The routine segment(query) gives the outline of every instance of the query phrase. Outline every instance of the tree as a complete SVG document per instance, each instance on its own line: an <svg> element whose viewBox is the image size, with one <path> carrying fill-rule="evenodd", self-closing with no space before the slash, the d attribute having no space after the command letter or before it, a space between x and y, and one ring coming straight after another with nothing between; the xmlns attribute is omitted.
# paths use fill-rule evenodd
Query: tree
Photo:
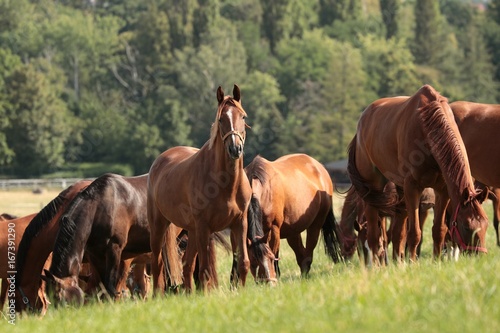
<svg viewBox="0 0 500 333"><path fill-rule="evenodd" d="M6 89L10 105L8 111L10 123L6 132L8 143L15 153L14 165L20 176L29 176L38 175L58 167L64 163L64 151L73 120L72 116L68 111L65 104L60 97L63 87L63 79L61 71L42 60L17 68L6 80Z"/></svg>
<svg viewBox="0 0 500 333"><path fill-rule="evenodd" d="M412 50L416 63L429 65L436 64L438 55L436 54L443 41L442 36L442 17L440 13L439 2L432 0L420 0L415 2L415 18L416 22L415 27L414 44Z"/></svg>
<svg viewBox="0 0 500 333"><path fill-rule="evenodd" d="M262 21L262 31L264 36L269 42L271 52L274 56L276 47L279 42L285 35L285 31L284 27L286 24L285 20L287 19L286 14L288 5L290 0L276 0L274 1L260 0L261 3L263 16Z"/></svg>
<svg viewBox="0 0 500 333"><path fill-rule="evenodd" d="M380 0L380 8L382 16L383 21L386 28L386 40L396 36L398 32L398 24L397 20L399 5L399 0Z"/></svg>

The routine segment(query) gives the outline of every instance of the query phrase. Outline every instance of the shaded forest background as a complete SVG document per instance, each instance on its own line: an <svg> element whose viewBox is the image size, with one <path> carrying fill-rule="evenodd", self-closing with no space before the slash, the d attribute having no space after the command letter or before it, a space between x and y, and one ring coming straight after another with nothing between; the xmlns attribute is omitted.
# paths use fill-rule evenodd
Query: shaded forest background
<svg viewBox="0 0 500 333"><path fill-rule="evenodd" d="M272 160L286 153L304 152L324 162L345 158L347 145L354 133L359 115L370 102L380 97L413 94L423 83L431 84L452 101L457 99L496 104L500 99L500 1L420 0L247 0L76 0L56 1L0 0L0 173L5 177L73 176L78 177L98 176L107 171L128 175L146 173L155 157L167 148L178 145L202 146L207 139L216 108L216 89L220 84L229 95L235 82L239 85L250 125L245 152L246 164L258 153Z"/></svg>

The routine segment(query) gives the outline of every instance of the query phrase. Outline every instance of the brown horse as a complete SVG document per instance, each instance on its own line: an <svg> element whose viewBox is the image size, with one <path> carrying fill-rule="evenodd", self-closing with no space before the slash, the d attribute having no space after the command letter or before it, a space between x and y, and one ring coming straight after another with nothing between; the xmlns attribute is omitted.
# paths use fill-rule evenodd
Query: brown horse
<svg viewBox="0 0 500 333"><path fill-rule="evenodd" d="M495 229L496 235L497 245L500 246L499 223L500 225L500 188L496 187L492 187L491 189L490 187L490 193L488 197L492 202L493 206L493 224Z"/></svg>
<svg viewBox="0 0 500 333"><path fill-rule="evenodd" d="M262 224L266 239L273 254L271 258L275 263L276 271L279 275L278 261L273 260L279 256L280 239L287 239L288 243L295 253L297 263L303 276L309 273L313 259L313 252L317 244L321 230L323 233L326 252L335 263L341 261L339 250L337 246L334 230L336 224L332 208L333 185L330 177L324 166L308 155L302 154L290 154L271 162L258 155L245 169L251 183L253 195L252 199L254 208L261 211L259 223ZM259 263L251 261L252 274L256 277L267 279L270 274L264 270L255 271ZM306 246L303 245L301 233L307 230ZM249 215L249 225L254 215ZM249 251L252 255L254 247L250 247ZM254 258L254 254L249 257Z"/></svg>
<svg viewBox="0 0 500 333"><path fill-rule="evenodd" d="M246 135L245 128L246 113L241 105L239 86L235 85L233 91L233 97L225 96L220 86L217 91L218 109L208 142L200 149L189 147L173 147L162 153L153 163L149 172L147 209L151 232L153 288L155 292L162 287L162 279L158 279L163 269L160 252L165 240L166 229L171 223L188 231L189 235L183 271L185 289L193 290L192 281L195 260L197 254L200 267L199 278L204 289L208 289L217 286L217 273L215 269L215 258L210 239L212 233L230 227L232 240L238 245L238 271L240 281L244 286L249 267L249 260L247 250L247 212L251 196L251 188L243 169L243 149ZM177 251L174 238L167 233L167 252ZM171 273L177 274L171 267Z"/></svg>
<svg viewBox="0 0 500 333"><path fill-rule="evenodd" d="M408 96L379 99L368 106L364 111L358 123L357 132L349 147L348 173L356 190L366 203L364 212L367 220L368 244L378 260L385 257L385 249L380 246L378 241L380 234L378 220L379 210L391 210L400 199L396 193L387 193L383 191L385 185L389 180L403 189L410 230L408 240L410 259L416 261L416 250L421 238L418 211L420 194L425 187L432 187L436 193L435 216L433 229L434 257L440 256L445 234L448 230L445 224L445 210L450 200L453 213L451 224L452 240L465 251L486 252L485 235L488 224L487 217L479 202L470 171L467 153L452 112L447 100L430 86L425 85L412 96Z"/></svg>
<svg viewBox="0 0 500 333"><path fill-rule="evenodd" d="M500 188L500 174L497 167L500 162L500 151L497 147L500 137L500 106L499 104L487 104L475 103L464 101L457 101L450 104L469 157L470 167L472 175L476 180L493 188ZM497 243L500 247L500 239L498 235L498 223L497 214L494 214L494 225L497 236ZM494 204L497 202L493 197L494 211L498 211Z"/></svg>
<svg viewBox="0 0 500 333"><path fill-rule="evenodd" d="M92 264L110 297L117 298L121 296L121 290L117 290L120 280L128 274L127 265L122 261L150 252L149 241L150 234L146 211L147 174L135 177L125 177L113 174L105 174L95 180L85 189L76 196L61 218L61 225L54 246L52 263L49 271L45 271L45 279L49 288L55 288L56 304L60 301L73 301L78 304L82 304L84 293L78 285L78 278L82 263L84 252Z"/></svg>
<svg viewBox="0 0 500 333"><path fill-rule="evenodd" d="M63 191L49 203L37 214L30 215L29 223L23 233L19 233L19 245L16 256L16 288L15 299L16 311L20 312L26 310L36 310L45 313L47 307L47 303L44 297L42 282L40 276L53 247L59 227L59 218L72 200L80 191L89 185L92 181L82 180L69 187Z"/></svg>

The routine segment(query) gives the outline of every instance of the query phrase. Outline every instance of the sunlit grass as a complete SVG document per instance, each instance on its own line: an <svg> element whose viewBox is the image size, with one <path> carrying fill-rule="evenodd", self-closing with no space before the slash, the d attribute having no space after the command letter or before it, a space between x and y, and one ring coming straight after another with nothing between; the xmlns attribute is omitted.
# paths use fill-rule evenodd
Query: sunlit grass
<svg viewBox="0 0 500 333"><path fill-rule="evenodd" d="M143 301L130 300L119 303L100 302L96 301L79 309L71 308L50 309L44 318L31 317L17 318L16 326L12 327L4 320L0 321L0 331L25 332L143 332L160 330L174 332L406 332L495 332L500 330L500 304L498 271L500 271L499 250L496 246L494 233L492 225L487 234L488 255L477 257L461 257L457 263L445 260L437 262L432 259L432 240L430 235L431 215L424 230L424 241L421 258L418 263L397 265L391 262L388 267L368 270L361 266L357 258L345 265L334 265L324 254L322 241L317 247L309 278L302 279L292 251L283 241L280 264L282 275L278 286L257 285L249 275L246 288L231 289L228 282L232 256L220 249L218 253L218 268L220 287L206 295L201 293L174 295ZM487 202L484 206L491 218L491 203ZM340 219L340 211L335 210L335 216ZM334 206L341 207L341 201L337 201Z"/></svg>

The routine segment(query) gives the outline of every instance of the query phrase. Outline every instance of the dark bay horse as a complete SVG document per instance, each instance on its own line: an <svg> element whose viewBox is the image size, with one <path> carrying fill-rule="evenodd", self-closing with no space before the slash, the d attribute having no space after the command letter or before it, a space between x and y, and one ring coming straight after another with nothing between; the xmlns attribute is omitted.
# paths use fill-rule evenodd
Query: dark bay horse
<svg viewBox="0 0 500 333"><path fill-rule="evenodd" d="M364 111L358 123L357 132L349 147L348 173L358 194L365 202L364 214L367 220L368 244L378 262L385 257L385 249L381 247L378 241L380 234L378 222L379 211L390 210L401 200L395 192L387 193L382 190L389 180L403 189L410 231L408 241L410 260L416 260L416 250L421 238L418 211L420 194L425 187L433 187L436 197L434 226L433 224L434 256L439 258L447 229L445 222L445 211L449 201L453 212L451 226L453 242L460 246L464 251L485 252L485 235L488 224L487 217L478 200L480 194L476 192L470 170L468 156L448 101L429 85L424 85L414 95L379 99L368 106Z"/></svg>
<svg viewBox="0 0 500 333"><path fill-rule="evenodd" d="M262 224L263 229L266 239L273 254L272 258L279 257L280 239L287 239L288 243L295 253L297 263L303 276L309 273L313 259L313 253L322 230L326 252L335 263L340 261L340 249L336 241L334 230L336 224L332 208L333 185L330 176L322 164L306 154L293 154L283 156L274 161L269 161L260 156L256 157L245 169L252 186L252 200L256 200L254 208L261 211L258 223ZM252 273L264 278L269 275L264 271L255 272L258 263L251 262ZM301 235L302 231L307 231L305 248ZM279 275L278 261L275 261L276 270ZM254 217L249 213L249 225ZM248 251L252 252L253 246ZM255 255L250 255L251 259Z"/></svg>
<svg viewBox="0 0 500 333"><path fill-rule="evenodd" d="M55 302L61 301L64 295L78 303L83 303L83 292L78 285L78 278L82 263L84 252L92 264L111 298L120 297L122 291L117 289L120 279L127 275L123 261L145 253L150 252L149 241L150 234L146 211L147 174L135 177L125 177L114 174L105 174L95 180L75 197L62 216L61 223L54 247L52 263L49 271L45 271L45 279L49 285L55 287L56 297Z"/></svg>
<svg viewBox="0 0 500 333"><path fill-rule="evenodd" d="M47 303L44 296L44 290L40 276L42 273L47 260L53 248L59 227L59 218L70 203L79 192L92 182L85 179L74 184L63 191L36 214L31 215L28 219L28 223L23 233L16 229L16 236L19 231L19 245L16 255L16 289L15 298L16 311L19 312L26 310L34 310L41 311L43 315L47 308Z"/></svg>
<svg viewBox="0 0 500 333"><path fill-rule="evenodd" d="M149 171L147 209L151 232L153 288L155 292L160 288L163 280L159 278L163 268L160 252L165 241L166 229L171 223L188 231L189 237L183 266L184 286L189 291L193 289L192 278L197 254L200 266L199 277L203 289L208 289L217 286L217 273L215 269L215 256L211 246L210 234L230 227L232 240L238 247L238 272L240 281L244 286L249 267L249 260L247 250L247 212L252 193L249 182L243 170L243 149L246 137L245 124L246 113L241 104L239 87L235 84L232 96L225 96L221 87L217 89L218 108L208 142L200 149L189 147L173 147L162 153L153 163ZM167 232L167 252L177 251L174 240ZM171 274L176 274L172 268Z"/></svg>

